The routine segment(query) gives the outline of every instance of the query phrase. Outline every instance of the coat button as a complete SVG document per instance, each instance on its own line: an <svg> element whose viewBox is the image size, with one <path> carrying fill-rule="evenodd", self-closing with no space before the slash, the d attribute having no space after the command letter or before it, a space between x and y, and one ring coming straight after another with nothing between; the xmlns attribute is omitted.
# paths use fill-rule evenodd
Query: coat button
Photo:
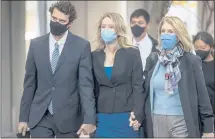
<svg viewBox="0 0 215 139"><path fill-rule="evenodd" d="M52 87L52 91L56 90L55 89L55 87Z"/></svg>

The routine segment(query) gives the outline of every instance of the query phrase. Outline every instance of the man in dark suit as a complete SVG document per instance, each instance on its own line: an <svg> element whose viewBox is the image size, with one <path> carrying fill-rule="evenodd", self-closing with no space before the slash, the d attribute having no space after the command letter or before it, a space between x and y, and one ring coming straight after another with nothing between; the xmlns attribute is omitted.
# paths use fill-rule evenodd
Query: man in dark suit
<svg viewBox="0 0 215 139"><path fill-rule="evenodd" d="M76 18L76 14L75 7L69 2L61 1L52 5L49 10L51 14L50 29L50 33L32 40L31 41L26 63L26 70L24 82L24 92L21 101L20 114L18 128L19 133L25 134L29 125L31 137L77 137L77 134L89 134L95 131L96 127L95 103L93 91L94 86L92 72L92 63L91 58L90 43L86 40L71 33L68 30L72 23Z"/></svg>
<svg viewBox="0 0 215 139"><path fill-rule="evenodd" d="M133 45L139 48L141 55L143 70L145 69L146 59L149 55L152 52L156 52L157 41L147 33L149 27L150 17L150 16L146 10L142 9L137 9L131 14L130 19L130 25L133 36Z"/></svg>

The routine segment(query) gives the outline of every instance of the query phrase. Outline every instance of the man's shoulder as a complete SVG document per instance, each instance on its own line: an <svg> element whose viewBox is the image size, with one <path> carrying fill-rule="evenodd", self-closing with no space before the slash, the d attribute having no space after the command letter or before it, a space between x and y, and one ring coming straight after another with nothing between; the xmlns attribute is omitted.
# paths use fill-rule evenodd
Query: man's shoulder
<svg viewBox="0 0 215 139"><path fill-rule="evenodd" d="M46 34L45 34L41 36L31 39L31 42L40 42L44 40L49 38L49 33L48 33Z"/></svg>
<svg viewBox="0 0 215 139"><path fill-rule="evenodd" d="M84 38L74 34L70 32L68 32L68 35L73 37L74 40L79 43L84 44L88 44L90 42Z"/></svg>
<svg viewBox="0 0 215 139"><path fill-rule="evenodd" d="M125 49L129 54L133 55L132 54L136 55L136 54L140 53L139 49L138 48L133 46L134 47L122 48Z"/></svg>
<svg viewBox="0 0 215 139"><path fill-rule="evenodd" d="M158 43L156 39L155 39L150 35L148 35L149 39L153 42L152 43L156 45Z"/></svg>
<svg viewBox="0 0 215 139"><path fill-rule="evenodd" d="M102 49L97 49L93 51L92 52L92 56L96 56L102 53L104 53L104 50Z"/></svg>
<svg viewBox="0 0 215 139"><path fill-rule="evenodd" d="M49 33L46 34L38 37L36 37L30 40L30 47L33 48L37 47L38 49L38 46L43 46L41 45L49 39Z"/></svg>
<svg viewBox="0 0 215 139"><path fill-rule="evenodd" d="M85 43L89 43L89 41L81 37L70 32L68 32L68 36L72 36L73 38L74 39L76 40L74 41ZM30 40L36 42L38 41L41 41L46 39L50 39L49 38L50 33L47 33L47 34L37 37L33 39Z"/></svg>
<svg viewBox="0 0 215 139"><path fill-rule="evenodd" d="M151 52L147 58L148 59L152 61L156 61L158 58L158 53L156 52Z"/></svg>

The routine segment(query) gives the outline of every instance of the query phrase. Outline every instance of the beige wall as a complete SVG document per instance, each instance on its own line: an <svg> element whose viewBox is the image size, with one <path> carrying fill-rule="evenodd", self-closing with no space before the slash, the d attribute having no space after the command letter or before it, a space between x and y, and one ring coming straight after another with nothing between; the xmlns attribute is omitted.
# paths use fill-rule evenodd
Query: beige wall
<svg viewBox="0 0 215 139"><path fill-rule="evenodd" d="M96 31L96 26L100 17L106 12L116 12L122 15L125 21L127 21L127 1L73 1L71 2L76 8L78 16L76 20L74 22L70 30L75 34L76 34L87 39L91 42L92 42L95 37ZM91 44L92 46L93 48L93 44Z"/></svg>
<svg viewBox="0 0 215 139"><path fill-rule="evenodd" d="M205 28L206 24L206 20L205 19L207 19L209 16L209 12L206 12L205 15L206 17L205 18L203 21L202 16L202 11L205 10L209 10L204 8L206 7L203 7L203 1L199 1L198 4L198 12L200 23L200 25L202 20L203 22L203 27L204 25L203 29L198 30L201 31L206 31ZM214 11L212 14L211 24L210 24L208 29L207 32L210 33L214 38ZM209 1L210 5L214 5L214 1L210 1L210 3Z"/></svg>
<svg viewBox="0 0 215 139"><path fill-rule="evenodd" d="M146 2L142 1L127 1L127 20L128 24L130 21L130 17L133 11L137 9L144 8L144 3Z"/></svg>
<svg viewBox="0 0 215 139"><path fill-rule="evenodd" d="M89 40L93 48L94 44L92 42L94 40L96 32L96 28L99 18L106 12L116 12L122 15L124 19L128 26L128 32L131 39L131 32L129 26L129 22L131 13L135 10L140 8L144 8L144 3L146 7L148 3L143 1L73 1L71 2L76 8L77 14L77 18L74 22L70 30L75 34L76 34ZM151 16L152 20L151 25L149 29L149 34L150 34L154 37L156 37L157 33L157 24L154 23L153 18L154 13L149 13L152 17Z"/></svg>
<svg viewBox="0 0 215 139"><path fill-rule="evenodd" d="M1 76L2 72L1 69L2 67L1 56L0 57L0 100L2 100L1 93L2 95L2 91L1 87L2 89L1 84L2 84L1 81L2 80ZM2 50L1 38L0 41L0 56L1 54L2 53L1 48ZM0 114L0 125L2 125L2 114ZM0 138L2 134L2 128L1 127L3 126L0 126ZM0 103L0 110L2 113L2 103ZM0 1L0 16L1 14L1 9L2 11L1 6L1 0ZM0 31L1 29L1 17L0 19Z"/></svg>
<svg viewBox="0 0 215 139"><path fill-rule="evenodd" d="M76 34L87 39L91 42L95 38L96 30L96 26L98 22L99 19L104 12L116 12L122 15L127 23L129 27L129 22L130 16L133 11L140 8L143 8L148 11L151 17L150 25L148 31L150 35L156 39L157 39L157 35L158 25L160 17L160 13L162 4L162 1L156 1L158 2L150 1L72 1L71 3L75 5L77 11L78 17L75 21L71 28L71 31ZM214 37L214 21L213 21L210 26L208 32L212 34ZM201 18L201 15L202 7L200 6L199 9L199 15ZM200 5L202 5L202 2L199 2L199 6ZM131 33L129 28L129 35ZM92 47L94 46L92 42Z"/></svg>
<svg viewBox="0 0 215 139"><path fill-rule="evenodd" d="M1 82L1 109L2 115L1 113L1 118L2 136L6 136L11 134L11 132L15 132L16 130L18 120L20 101L23 90L24 64L25 66L25 8L25 1L2 1L1 6L2 21L1 24L2 25L1 32L2 36L1 37L2 44L1 51L2 51L1 56L1 80L4 82Z"/></svg>
<svg viewBox="0 0 215 139"><path fill-rule="evenodd" d="M127 2L125 1L88 1L88 10L87 14L88 18L88 32L87 36L89 40L92 40L94 38L96 29L96 24L97 26L98 21L102 15L106 12L115 12L121 14L125 20L126 22L127 18L127 12L126 14L127 8L126 6Z"/></svg>
<svg viewBox="0 0 215 139"><path fill-rule="evenodd" d="M71 3L75 6L77 13L77 18L72 25L70 30L75 34L76 34L87 39L87 26L86 26L88 21L87 20L86 13L87 15L87 2L85 1L72 1Z"/></svg>
<svg viewBox="0 0 215 139"><path fill-rule="evenodd" d="M1 45L1 52L2 50L1 57L1 80L4 82L1 82L1 98L2 96L1 103L1 124L2 130L1 128L2 135L11 131L12 130L11 126L12 128L12 113L11 108L12 108L10 99L12 98L11 93L11 51L10 38L11 34L9 30L10 30L9 25L10 15L10 11L8 10L10 6L10 2L8 1L2 1L1 4L1 19L3 19L1 22L2 27L1 30L1 34L5 34L3 35L1 35L1 44L5 44L3 45Z"/></svg>

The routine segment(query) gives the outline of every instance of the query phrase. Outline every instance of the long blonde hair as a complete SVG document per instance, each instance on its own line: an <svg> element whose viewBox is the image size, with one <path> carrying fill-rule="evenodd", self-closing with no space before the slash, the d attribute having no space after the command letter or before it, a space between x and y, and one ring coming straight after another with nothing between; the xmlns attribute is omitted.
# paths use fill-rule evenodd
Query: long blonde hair
<svg viewBox="0 0 215 139"><path fill-rule="evenodd" d="M120 14L116 13L112 13L108 12L109 13L105 13L100 19L98 23L97 28L96 37L94 41L95 43L95 50L100 50L105 48L105 44L103 40L101 38L101 26L103 19L107 17L111 19L112 20L114 24L114 28L116 33L118 37L117 38L119 45L119 47L126 48L131 47L133 46L129 44L129 38L128 40L129 36L127 34L127 27L123 18Z"/></svg>
<svg viewBox="0 0 215 139"><path fill-rule="evenodd" d="M165 18L164 16L160 23L158 29L158 47L161 47L161 42L160 38L162 25L166 22L166 23L170 24L173 28L177 36L179 41L180 41L179 45L184 49L184 51L188 52L192 52L194 49L194 47L192 43L191 38L190 38L186 27L182 20L177 17L173 16L166 16Z"/></svg>

